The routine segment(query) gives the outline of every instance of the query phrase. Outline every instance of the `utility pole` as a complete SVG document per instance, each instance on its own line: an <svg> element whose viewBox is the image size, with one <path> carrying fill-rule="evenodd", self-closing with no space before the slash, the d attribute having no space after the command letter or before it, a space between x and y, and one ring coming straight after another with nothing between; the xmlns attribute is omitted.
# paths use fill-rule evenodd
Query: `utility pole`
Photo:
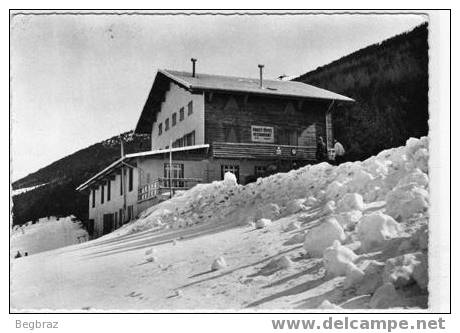
<svg viewBox="0 0 460 333"><path fill-rule="evenodd" d="M169 151L169 180L170 194L170 198L172 198L173 194L172 183L171 179L172 163L172 140L170 140Z"/></svg>
<svg viewBox="0 0 460 333"><path fill-rule="evenodd" d="M126 190L125 171L125 167L123 163L124 153L124 149L122 136L120 134L120 141L121 157L122 161L121 168L121 183L123 195L123 204L122 215L120 218L123 224L125 220L126 212Z"/></svg>

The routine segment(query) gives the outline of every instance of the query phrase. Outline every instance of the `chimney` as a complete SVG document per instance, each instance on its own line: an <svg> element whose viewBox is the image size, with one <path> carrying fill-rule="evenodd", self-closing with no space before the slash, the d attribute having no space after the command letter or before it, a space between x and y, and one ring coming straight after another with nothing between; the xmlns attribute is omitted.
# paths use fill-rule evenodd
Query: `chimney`
<svg viewBox="0 0 460 333"><path fill-rule="evenodd" d="M260 64L258 66L260 70L260 88L263 88L263 69L264 65Z"/></svg>
<svg viewBox="0 0 460 333"><path fill-rule="evenodd" d="M195 68L197 60L196 58L191 58L192 64L192 77L195 77Z"/></svg>

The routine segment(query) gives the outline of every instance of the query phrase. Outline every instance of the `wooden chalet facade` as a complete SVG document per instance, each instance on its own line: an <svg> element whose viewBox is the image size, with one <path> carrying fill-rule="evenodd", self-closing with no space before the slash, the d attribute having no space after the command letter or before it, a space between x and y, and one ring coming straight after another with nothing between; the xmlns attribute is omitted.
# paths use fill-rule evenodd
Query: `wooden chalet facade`
<svg viewBox="0 0 460 333"><path fill-rule="evenodd" d="M143 210L157 203L172 192L189 188L199 183L206 183L222 179L225 172L233 172L242 185L274 171L284 171L310 163L315 163L317 138L321 136L326 140L328 148L333 146L332 113L336 102L353 102L350 98L335 93L298 82L261 79L253 79L163 70L159 70L156 76L134 132L151 134L152 151L126 155L78 187L78 191L89 191L89 219L94 225L94 236L98 237L115 229L136 216Z"/></svg>

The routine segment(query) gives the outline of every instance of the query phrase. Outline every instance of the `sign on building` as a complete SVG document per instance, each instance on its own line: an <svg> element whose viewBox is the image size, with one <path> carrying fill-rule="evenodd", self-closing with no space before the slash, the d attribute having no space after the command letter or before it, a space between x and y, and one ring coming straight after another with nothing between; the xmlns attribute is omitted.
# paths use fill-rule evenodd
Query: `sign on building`
<svg viewBox="0 0 460 333"><path fill-rule="evenodd" d="M274 129L273 127L261 126L252 125L251 128L251 138L253 142L273 143L274 141Z"/></svg>

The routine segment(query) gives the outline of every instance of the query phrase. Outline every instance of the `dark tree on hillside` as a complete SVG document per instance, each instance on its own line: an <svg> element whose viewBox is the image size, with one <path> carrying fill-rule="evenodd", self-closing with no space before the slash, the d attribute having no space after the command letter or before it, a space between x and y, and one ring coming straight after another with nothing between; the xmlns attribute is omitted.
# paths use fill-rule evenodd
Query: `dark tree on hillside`
<svg viewBox="0 0 460 333"><path fill-rule="evenodd" d="M378 44L372 45L299 77L295 80L318 86L353 98L357 101L352 105L338 105L333 116L335 137L345 145L350 160L360 160L376 154L384 149L403 145L409 137L420 137L428 134L428 29L426 23L411 31L397 36Z"/></svg>

